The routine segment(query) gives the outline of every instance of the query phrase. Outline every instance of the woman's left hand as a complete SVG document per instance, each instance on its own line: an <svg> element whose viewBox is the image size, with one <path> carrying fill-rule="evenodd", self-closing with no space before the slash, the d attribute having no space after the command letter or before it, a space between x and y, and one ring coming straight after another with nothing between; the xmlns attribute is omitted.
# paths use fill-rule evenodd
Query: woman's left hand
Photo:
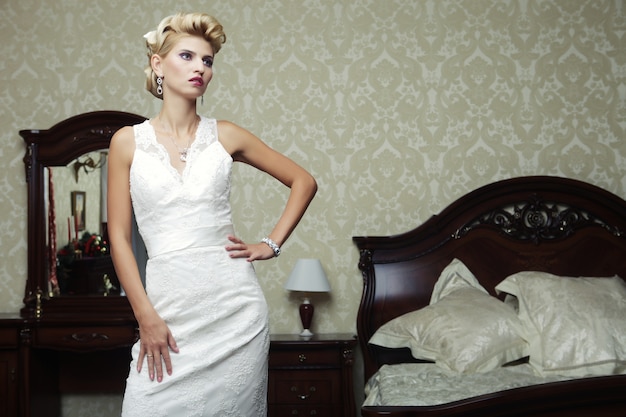
<svg viewBox="0 0 626 417"><path fill-rule="evenodd" d="M249 262L257 260L265 260L273 258L275 255L273 250L265 243L247 244L242 240L233 235L228 235L228 240L233 243L228 245L224 248L228 251L231 258L245 258Z"/></svg>

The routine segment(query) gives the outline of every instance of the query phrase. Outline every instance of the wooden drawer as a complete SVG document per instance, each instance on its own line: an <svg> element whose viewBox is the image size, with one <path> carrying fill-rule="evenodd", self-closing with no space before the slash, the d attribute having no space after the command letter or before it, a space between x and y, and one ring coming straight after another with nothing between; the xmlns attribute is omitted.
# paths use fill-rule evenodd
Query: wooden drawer
<svg viewBox="0 0 626 417"><path fill-rule="evenodd" d="M268 399L270 403L290 404L301 405L316 405L323 404L330 405L341 402L341 398L339 398L340 388L340 374L334 370L322 371L312 371L301 370L297 371L272 371L269 376Z"/></svg>
<svg viewBox="0 0 626 417"><path fill-rule="evenodd" d="M135 329L130 326L77 326L75 327L42 327L37 329L34 347L39 348L48 348L61 350L82 351L99 350L117 348L124 346L131 346L135 340Z"/></svg>
<svg viewBox="0 0 626 417"><path fill-rule="evenodd" d="M13 417L18 415L17 412L18 402L17 397L18 377L18 357L17 352L7 351L0 351L0 417Z"/></svg>
<svg viewBox="0 0 626 417"><path fill-rule="evenodd" d="M7 348L14 349L18 347L19 336L18 335L18 330L15 328L0 328L0 348Z"/></svg>
<svg viewBox="0 0 626 417"><path fill-rule="evenodd" d="M311 416L320 417L345 417L340 409L322 406L297 406L282 405L278 406L269 406L269 415L276 417L307 417Z"/></svg>
<svg viewBox="0 0 626 417"><path fill-rule="evenodd" d="M313 349L306 349L302 348L297 350L276 350L271 353L269 360L269 368L292 367L296 367L300 368L305 367L340 367L340 359L337 350L331 350L327 349L323 350Z"/></svg>

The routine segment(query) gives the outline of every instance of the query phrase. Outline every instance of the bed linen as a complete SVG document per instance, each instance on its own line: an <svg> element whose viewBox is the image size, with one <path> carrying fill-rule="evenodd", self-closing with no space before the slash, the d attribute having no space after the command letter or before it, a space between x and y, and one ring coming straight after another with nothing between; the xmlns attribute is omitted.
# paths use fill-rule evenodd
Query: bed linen
<svg viewBox="0 0 626 417"><path fill-rule="evenodd" d="M375 406L379 405L394 406L427 406L447 403L504 390L539 384L573 379L573 377L554 375L544 377L537 375L529 364L521 364L513 366L499 368L485 373L460 373L444 369L431 363L406 363L393 365L383 365L379 370L367 383L365 387L365 400L362 406Z"/></svg>

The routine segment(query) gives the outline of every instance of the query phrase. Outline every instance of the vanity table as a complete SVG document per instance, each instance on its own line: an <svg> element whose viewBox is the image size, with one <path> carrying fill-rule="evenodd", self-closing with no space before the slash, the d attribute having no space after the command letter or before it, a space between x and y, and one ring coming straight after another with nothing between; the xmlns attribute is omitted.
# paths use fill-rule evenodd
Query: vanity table
<svg viewBox="0 0 626 417"><path fill-rule="evenodd" d="M55 223L50 221L50 188L57 190L57 184L50 183L47 173L50 168L65 170L86 154L107 150L112 136L120 127L144 122L145 118L134 114L114 111L98 111L75 116L61 122L46 130L24 130L19 132L28 146L24 160L28 197L28 273L23 307L18 317L0 317L0 394L3 401L5 391L9 400L0 411L0 416L55 417L60 415L61 394L70 393L123 393L130 360L130 348L137 339L137 326L130 306L126 298L109 285L114 273L110 259L104 254L98 258L88 258L76 253L76 262L71 262L69 275L73 281L72 286L57 285L51 275L58 260L50 248L49 229ZM56 213L56 218L65 219L70 213Z"/></svg>

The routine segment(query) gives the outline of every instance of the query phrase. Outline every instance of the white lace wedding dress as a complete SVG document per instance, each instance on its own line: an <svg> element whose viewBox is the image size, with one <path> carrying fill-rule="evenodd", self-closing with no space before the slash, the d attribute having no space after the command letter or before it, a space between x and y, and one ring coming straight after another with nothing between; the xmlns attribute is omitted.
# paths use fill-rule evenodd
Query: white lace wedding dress
<svg viewBox="0 0 626 417"><path fill-rule="evenodd" d="M131 194L138 227L146 246L149 258L146 269L146 291L151 301L172 332L181 352L172 354L173 375L165 374L161 383L149 380L146 363L140 375L136 370L139 343L135 344L123 403L122 416L129 417L266 416L267 356L269 343L267 306L252 265L244 259L231 259L224 247L228 242L226 235L233 232L229 199L232 159L217 139L216 120L202 117L182 175L171 165L168 153L157 141L153 127L148 121L134 127L136 147L130 173Z"/></svg>

